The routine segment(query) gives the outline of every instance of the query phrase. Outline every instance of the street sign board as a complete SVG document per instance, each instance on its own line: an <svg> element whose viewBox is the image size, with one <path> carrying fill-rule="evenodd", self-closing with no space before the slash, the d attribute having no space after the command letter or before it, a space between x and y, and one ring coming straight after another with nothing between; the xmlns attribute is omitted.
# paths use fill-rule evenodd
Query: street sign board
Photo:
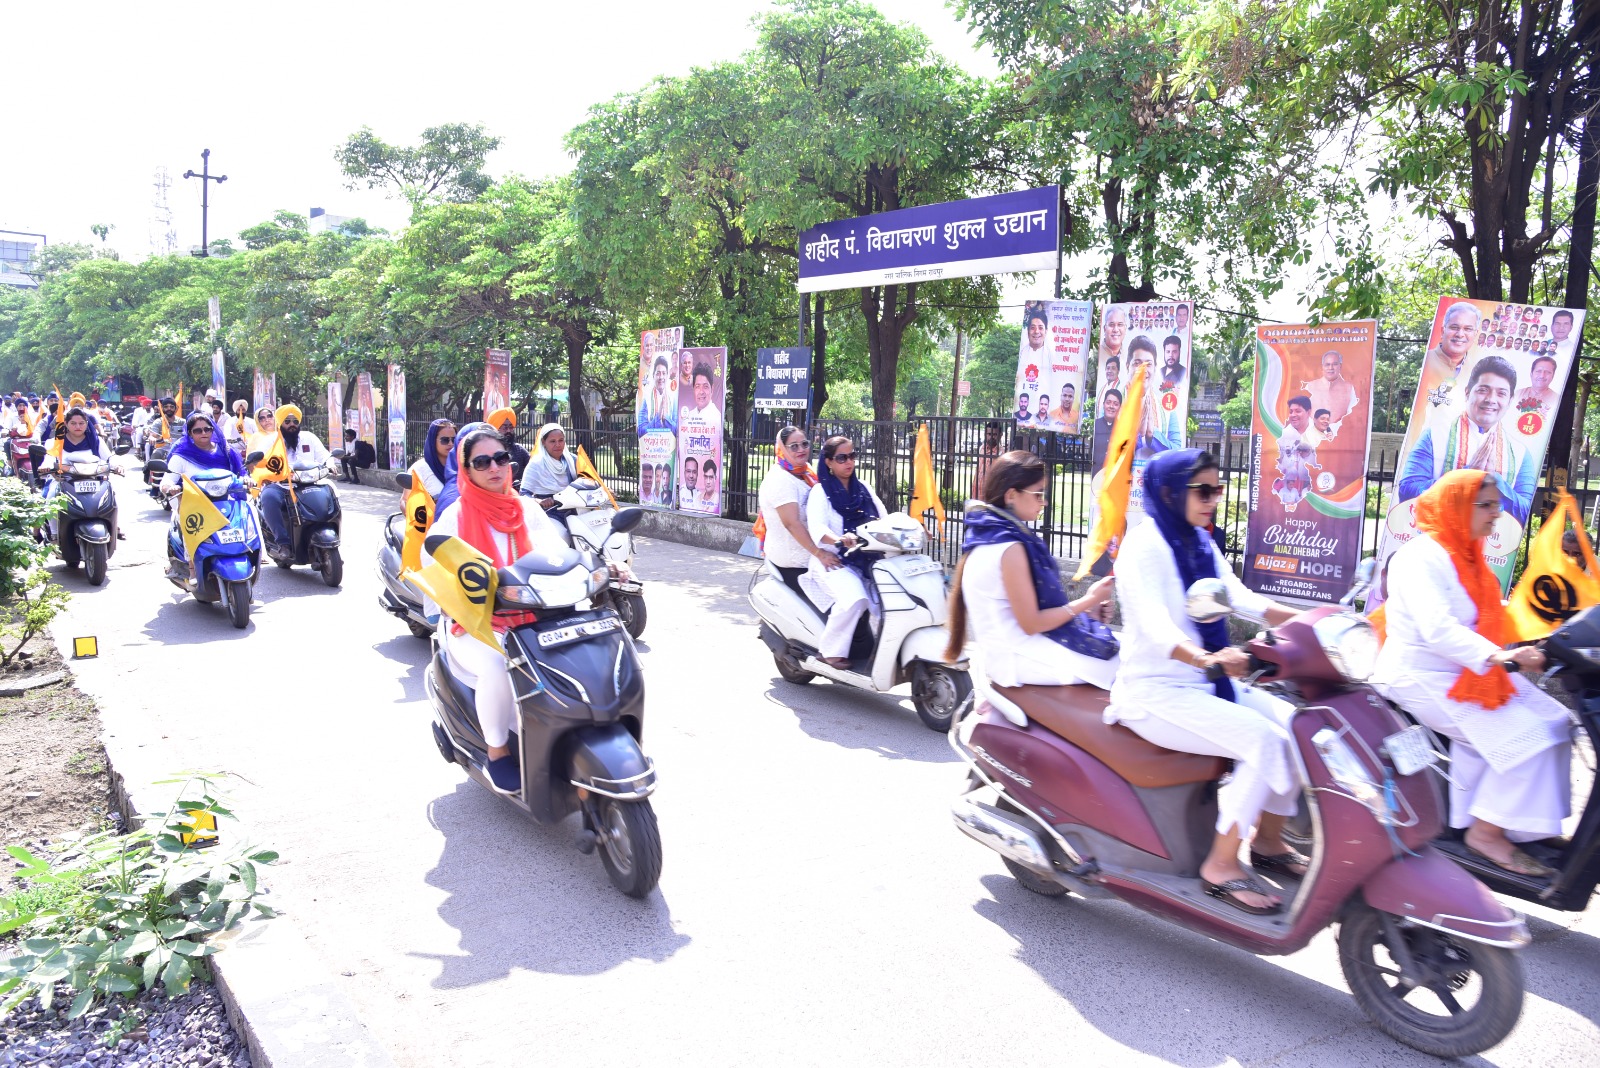
<svg viewBox="0 0 1600 1068"><path fill-rule="evenodd" d="M970 396L971 392L971 383L967 380L959 380L957 390L957 396L964 397Z"/></svg>
<svg viewBox="0 0 1600 1068"><path fill-rule="evenodd" d="M758 349L754 403L757 410L774 409L809 409L809 379L811 368L811 348L804 346Z"/></svg>

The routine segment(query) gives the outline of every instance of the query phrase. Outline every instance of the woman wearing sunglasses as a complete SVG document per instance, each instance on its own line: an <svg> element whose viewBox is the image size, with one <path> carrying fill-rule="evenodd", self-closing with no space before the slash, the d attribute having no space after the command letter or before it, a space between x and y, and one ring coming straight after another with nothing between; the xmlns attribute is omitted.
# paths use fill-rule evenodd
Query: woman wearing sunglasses
<svg viewBox="0 0 1600 1068"><path fill-rule="evenodd" d="M414 484L424 489L430 497L436 501L446 485L446 467L455 442L456 428L451 420L440 418L432 421L429 426L421 458L408 469Z"/></svg>
<svg viewBox="0 0 1600 1068"><path fill-rule="evenodd" d="M494 427L479 423L460 434L456 448L458 499L438 513L429 534L458 536L489 558L495 568L505 567L531 552L562 553L567 549L561 531L534 498L517 495L512 479L512 457ZM521 789L520 772L508 746L517 711L503 654L464 632L456 623L442 628L444 651L457 678L475 691L477 716L487 747L487 773L496 789L513 794ZM499 614L494 621L495 632L502 633L516 622ZM437 605L425 600L424 610L430 618L440 613ZM426 568L433 560L424 549L420 563Z"/></svg>
<svg viewBox="0 0 1600 1068"><path fill-rule="evenodd" d="M883 516L886 511L880 499L856 474L857 452L850 438L838 434L827 439L823 447L824 469L818 479L817 492L810 493L806 500L807 529L814 544L835 555L855 546L859 540L854 532L862 524ZM857 552L835 557L843 560L844 567L828 567L819 560L809 562L810 583L826 596L816 607L824 611L833 608L819 642L818 655L830 666L842 669L849 668L848 655L858 620L869 604L865 581L878 554Z"/></svg>
<svg viewBox="0 0 1600 1068"><path fill-rule="evenodd" d="M1239 865L1240 844L1255 830L1250 859L1254 869L1298 876L1306 871L1306 859L1288 848L1281 836L1284 819L1296 811L1296 790L1287 725L1294 706L1238 681L1248 673L1249 655L1231 646L1225 619L1203 624L1190 620L1185 609L1186 591L1199 578L1221 578L1237 608L1276 626L1297 614L1242 585L1208 533L1223 494L1217 460L1199 449L1183 449L1158 454L1144 469L1144 506L1148 519L1127 531L1116 560L1117 594L1124 622L1120 664L1106 715L1156 744L1173 750L1226 757L1236 761L1231 781L1220 791L1215 842L1198 873L1210 895L1253 914L1271 914L1282 906L1276 896ZM1213 684L1204 674L1215 664L1227 673Z"/></svg>

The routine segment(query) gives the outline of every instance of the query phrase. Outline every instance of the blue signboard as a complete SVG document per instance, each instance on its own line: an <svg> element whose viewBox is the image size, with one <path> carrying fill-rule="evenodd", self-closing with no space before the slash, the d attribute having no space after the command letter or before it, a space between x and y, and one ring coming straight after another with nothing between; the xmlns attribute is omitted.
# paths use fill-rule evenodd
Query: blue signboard
<svg viewBox="0 0 1600 1068"><path fill-rule="evenodd" d="M758 350L758 360L754 399L755 409L796 409L807 410L809 406L809 379L811 367L811 351L809 347L797 346L789 348L763 348Z"/></svg>
<svg viewBox="0 0 1600 1068"><path fill-rule="evenodd" d="M918 207L819 224L800 236L799 291L803 293L1014 272L1056 270L1059 262L1059 186L1052 186L980 198Z"/></svg>

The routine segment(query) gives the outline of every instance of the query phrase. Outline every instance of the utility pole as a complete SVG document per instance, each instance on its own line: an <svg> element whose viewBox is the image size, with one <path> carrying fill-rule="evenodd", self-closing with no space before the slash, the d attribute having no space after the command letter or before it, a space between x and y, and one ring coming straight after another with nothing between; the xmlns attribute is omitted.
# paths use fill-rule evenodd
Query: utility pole
<svg viewBox="0 0 1600 1068"><path fill-rule="evenodd" d="M213 176L209 174L209 159L210 151L208 147L202 151L203 168L199 173L189 170L184 173L184 179L199 178L202 182L202 237L200 257L209 257L208 225L209 191L209 182L221 183L227 180L227 175Z"/></svg>

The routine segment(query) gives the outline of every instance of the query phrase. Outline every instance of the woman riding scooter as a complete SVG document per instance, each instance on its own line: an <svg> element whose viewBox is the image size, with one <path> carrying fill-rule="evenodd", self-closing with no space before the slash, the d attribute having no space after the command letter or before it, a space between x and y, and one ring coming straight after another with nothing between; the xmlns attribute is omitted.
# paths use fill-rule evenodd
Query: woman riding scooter
<svg viewBox="0 0 1600 1068"><path fill-rule="evenodd" d="M563 428L557 423L548 423L540 429L536 438L535 450L523 473L520 488L522 495L535 498L546 511L556 509L555 496L577 479L576 461L567 449Z"/></svg>
<svg viewBox="0 0 1600 1068"><path fill-rule="evenodd" d="M1423 724L1451 739L1451 826L1464 829L1465 848L1506 871L1539 878L1553 871L1515 844L1559 835L1571 804L1569 769L1571 734L1567 709L1524 678L1508 675L1508 667L1537 671L1545 666L1545 654L1534 648L1505 649L1515 636L1501 598L1501 585L1483 557L1484 544L1501 512L1501 487L1495 475L1467 468L1448 473L1417 499L1416 522L1420 534L1393 554L1383 614L1386 636L1373 679L1374 685Z"/></svg>
<svg viewBox="0 0 1600 1068"><path fill-rule="evenodd" d="M486 424L475 424L458 437L456 453L459 499L438 513L429 534L457 536L491 559L494 568L507 567L530 552L543 551L559 554L567 550L560 530L534 500L516 495L511 484L511 456L497 432ZM456 678L475 691L477 716L487 748L487 774L497 790L513 795L521 789L520 770L508 744L517 709L503 652L491 648L452 623L442 630L442 647ZM498 635L524 621L518 616L497 613L493 626ZM428 602L424 607L429 618L439 615L438 606ZM422 567L432 564L432 555L423 551Z"/></svg>
<svg viewBox="0 0 1600 1068"><path fill-rule="evenodd" d="M211 416L198 410L186 417L183 434L168 453L166 471L160 483L160 492L170 497L181 493L183 478L204 471L225 470L243 479L245 473L241 458L221 440ZM179 511L175 508L172 513L172 525L177 526L181 521ZM195 562L189 561L191 571Z"/></svg>
<svg viewBox="0 0 1600 1068"><path fill-rule="evenodd" d="M854 546L858 540L854 532L860 525L886 515L885 507L874 491L856 476L856 450L850 438L840 435L828 438L823 447L824 471L820 474L816 492L809 493L806 504L807 526L813 542L836 553ZM869 608L865 581L875 554L855 553L842 557L846 567L830 569L814 559L808 566L812 582L831 596L832 612L818 642L818 652L824 663L834 668L848 669L850 648L860 615ZM827 604L817 606L826 612Z"/></svg>
<svg viewBox="0 0 1600 1068"><path fill-rule="evenodd" d="M1299 876L1306 872L1308 859L1289 849L1280 836L1286 818L1297 810L1287 724L1294 710L1289 703L1236 681L1249 673L1249 654L1230 646L1226 622L1196 623L1185 612L1186 590L1200 578L1222 578L1237 608L1277 626L1297 614L1251 591L1237 579L1207 532L1222 494L1218 464L1211 454L1191 448L1161 453L1144 470L1144 499L1148 520L1127 532L1117 558L1118 597L1122 612L1121 660L1106 715L1154 743L1172 750L1231 758L1236 762L1231 782L1221 790L1215 840L1198 873L1209 894L1244 911L1264 915L1278 911L1281 901L1241 868L1238 857L1242 841L1256 828L1250 861L1255 869ZM1228 676L1209 682L1206 672L1217 666Z"/></svg>
<svg viewBox="0 0 1600 1068"><path fill-rule="evenodd" d="M427 432L421 457L410 466L409 470L414 486L419 486L436 502L445 487L447 465L456 440L456 426L450 419L441 418L431 421Z"/></svg>
<svg viewBox="0 0 1600 1068"><path fill-rule="evenodd" d="M1069 601L1057 565L1043 539L1029 527L1045 508L1046 466L1037 454L1012 450L991 463L979 501L970 502L965 515L965 535L950 595L950 643L944 656L952 663L960 658L970 621L972 636L983 651L984 672L993 686L1071 685L1087 681L1106 689L1116 673L1117 660L1102 660L1074 651L1051 637L1080 615L1098 616L1115 595L1114 579L1108 576L1094 583L1083 597Z"/></svg>

